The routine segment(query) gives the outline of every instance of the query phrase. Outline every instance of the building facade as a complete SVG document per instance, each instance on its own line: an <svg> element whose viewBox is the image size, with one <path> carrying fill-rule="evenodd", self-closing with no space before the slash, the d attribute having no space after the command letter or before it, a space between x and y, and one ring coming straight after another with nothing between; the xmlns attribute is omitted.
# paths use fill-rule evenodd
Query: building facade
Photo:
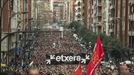
<svg viewBox="0 0 134 75"><path fill-rule="evenodd" d="M134 1L133 0L129 0L129 10L128 15L129 13L128 18L129 23L128 26L128 43L130 48L133 49L134 49Z"/></svg>
<svg viewBox="0 0 134 75"><path fill-rule="evenodd" d="M99 33L103 33L107 35L108 36L112 36L110 37L115 38L117 39L121 42L124 47L132 47L134 46L133 41L134 40L133 35L133 4L133 0L88 0L87 4L86 1L87 0L75 0L74 5L74 19L75 21L79 21L81 24L85 24L88 28L94 32ZM87 19L89 20L86 20Z"/></svg>
<svg viewBox="0 0 134 75"><path fill-rule="evenodd" d="M89 16L90 16L89 12L89 8L90 4L89 6L89 0L74 0L74 19L75 21L79 21L81 24L86 26L86 28L89 24Z"/></svg>
<svg viewBox="0 0 134 75"><path fill-rule="evenodd" d="M31 0L1 0L1 27L0 31L1 33L1 45L0 47L2 48L0 48L2 52L1 53L1 57L2 63L7 64L8 64L11 59L9 58L11 58L10 55L12 54L8 53L13 51L13 49L22 47L22 45L19 45L24 42L20 42L21 38L23 38L22 33L18 33L16 32L23 31L24 31L28 29L30 30L32 25L31 12ZM2 60L5 59L7 60ZM12 55L13 57L13 54Z"/></svg>
<svg viewBox="0 0 134 75"><path fill-rule="evenodd" d="M53 3L53 22L58 22L56 23L63 22L66 20L66 8L67 10L66 4L64 0L54 0Z"/></svg>

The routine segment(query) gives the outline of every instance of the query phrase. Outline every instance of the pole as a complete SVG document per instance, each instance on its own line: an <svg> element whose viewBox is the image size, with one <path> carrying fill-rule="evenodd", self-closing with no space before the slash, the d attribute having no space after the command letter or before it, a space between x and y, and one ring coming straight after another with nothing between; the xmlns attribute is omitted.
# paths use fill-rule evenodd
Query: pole
<svg viewBox="0 0 134 75"><path fill-rule="evenodd" d="M0 2L0 52L1 50L1 38L2 30L1 26L3 26L1 24L2 14L1 1Z"/></svg>
<svg viewBox="0 0 134 75"><path fill-rule="evenodd" d="M12 32L11 31L11 17L12 19L11 14L12 9L11 8L11 4L12 0L8 2L11 2L7 5L9 5L8 9L9 7L9 20L8 29L8 33ZM8 40L8 44L7 57L7 64L9 64L9 53L11 46L11 36L13 35L9 35Z"/></svg>
<svg viewBox="0 0 134 75"><path fill-rule="evenodd" d="M126 0L126 4L125 8L126 6L125 11L125 44L123 45L127 46L128 44L128 0Z"/></svg>
<svg viewBox="0 0 134 75"><path fill-rule="evenodd" d="M123 33L122 30L122 22L123 20L122 19L123 15L122 17L123 13L122 14L123 9L123 0L120 0L120 19L119 30L120 42L123 43L123 39L122 34ZM121 45L122 45L122 44L121 43Z"/></svg>

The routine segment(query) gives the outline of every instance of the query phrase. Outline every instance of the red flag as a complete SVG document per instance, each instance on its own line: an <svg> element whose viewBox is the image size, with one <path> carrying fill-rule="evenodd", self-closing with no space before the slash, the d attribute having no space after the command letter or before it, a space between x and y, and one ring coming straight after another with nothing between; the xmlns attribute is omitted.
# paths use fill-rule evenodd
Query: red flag
<svg viewBox="0 0 134 75"><path fill-rule="evenodd" d="M104 53L102 46L102 44L99 36L98 35L97 39L94 49L91 59L87 65L86 64L86 69L87 75L92 75L92 74L97 66L99 64L103 57Z"/></svg>
<svg viewBox="0 0 134 75"><path fill-rule="evenodd" d="M82 68L80 63L74 71L74 75L82 75Z"/></svg>

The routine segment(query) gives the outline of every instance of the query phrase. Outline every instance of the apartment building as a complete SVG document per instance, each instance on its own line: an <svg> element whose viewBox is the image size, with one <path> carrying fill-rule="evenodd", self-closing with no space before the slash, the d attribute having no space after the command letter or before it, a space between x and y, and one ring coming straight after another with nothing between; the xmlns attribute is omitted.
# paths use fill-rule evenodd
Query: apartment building
<svg viewBox="0 0 134 75"><path fill-rule="evenodd" d="M94 32L98 32L96 33L100 32L103 32L103 26L102 22L103 24L102 17L102 10L103 12L102 5L102 0L92 0L91 3L91 10L92 8L91 12L92 22L91 20L92 24L91 22L91 27L93 31Z"/></svg>
<svg viewBox="0 0 134 75"><path fill-rule="evenodd" d="M86 26L87 28L89 24L89 1L87 0L74 0L74 19L75 21L79 21L81 24Z"/></svg>
<svg viewBox="0 0 134 75"><path fill-rule="evenodd" d="M67 10L66 5L64 1L65 0L61 0L57 1L59 0L54 0L53 5L53 21L56 22L61 22L66 20L66 8Z"/></svg>
<svg viewBox="0 0 134 75"><path fill-rule="evenodd" d="M19 35L21 34L16 34L16 32L21 31L23 31L27 29L28 27L30 30L31 26L31 21L32 23L31 18L31 0L1 0L1 12L2 10L1 19L1 40L2 38L1 43L1 48L2 54L1 52L2 58L6 59L7 60L2 60L2 63L4 63L8 64L8 61L10 61L8 55L9 57L9 53L8 52L15 48L19 48L20 46Z"/></svg>
<svg viewBox="0 0 134 75"><path fill-rule="evenodd" d="M82 23L82 17L83 19L82 14L82 0L75 0L74 5L74 20L76 21L80 21L78 22Z"/></svg>
<svg viewBox="0 0 134 75"><path fill-rule="evenodd" d="M117 19L115 16L115 0L104 0L103 2L103 6L102 9L103 7L102 11L103 17L102 18L103 22L102 20L103 28L103 33L104 33L109 36L114 36L114 29L115 19Z"/></svg>
<svg viewBox="0 0 134 75"><path fill-rule="evenodd" d="M128 17L128 22L129 20L128 29L128 43L130 48L133 49L134 49L134 1L133 0L129 0L129 6L128 10L129 8Z"/></svg>
<svg viewBox="0 0 134 75"><path fill-rule="evenodd" d="M134 30L133 25L133 3L134 1L132 0L90 0L89 3L89 11L90 9L89 14L90 14L89 17L89 28L94 32L99 33L97 32L105 33L107 35L117 39L121 42L124 47L126 46L127 47L132 47L134 46L133 41L134 40L133 35L133 28Z"/></svg>

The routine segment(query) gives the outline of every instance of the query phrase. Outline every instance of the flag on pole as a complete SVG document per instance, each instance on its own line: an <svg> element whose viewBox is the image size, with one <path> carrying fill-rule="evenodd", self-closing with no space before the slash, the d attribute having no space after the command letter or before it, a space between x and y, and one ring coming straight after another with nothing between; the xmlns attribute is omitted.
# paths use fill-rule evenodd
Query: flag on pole
<svg viewBox="0 0 134 75"><path fill-rule="evenodd" d="M87 75L92 75L92 74L97 66L99 64L103 57L104 53L102 46L102 44L99 36L98 35L97 39L94 49L91 59L87 65L86 66L86 71Z"/></svg>
<svg viewBox="0 0 134 75"><path fill-rule="evenodd" d="M79 64L74 71L74 75L82 75L82 69L81 64Z"/></svg>

